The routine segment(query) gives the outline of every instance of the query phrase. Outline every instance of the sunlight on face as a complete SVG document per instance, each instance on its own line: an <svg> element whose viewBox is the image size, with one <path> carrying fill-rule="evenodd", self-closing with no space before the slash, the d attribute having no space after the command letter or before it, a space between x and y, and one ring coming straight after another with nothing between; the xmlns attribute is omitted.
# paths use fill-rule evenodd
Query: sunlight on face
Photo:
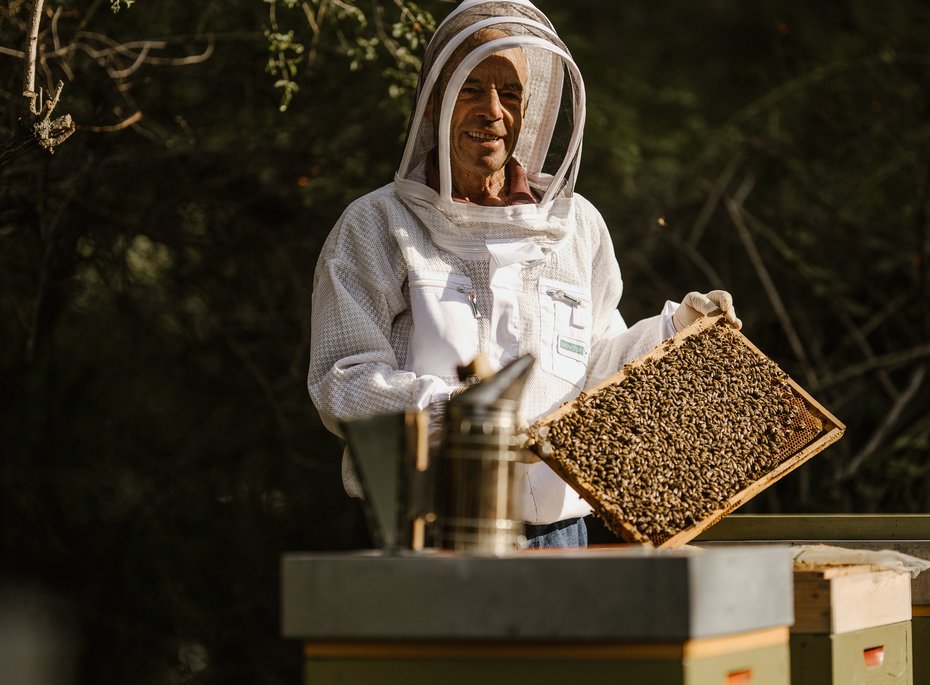
<svg viewBox="0 0 930 685"><path fill-rule="evenodd" d="M463 189L502 180L505 166L512 154L521 130L526 105L527 61L522 50L514 48L492 54L475 67L464 83L455 102L450 125L450 158L453 183L456 187Z"/></svg>

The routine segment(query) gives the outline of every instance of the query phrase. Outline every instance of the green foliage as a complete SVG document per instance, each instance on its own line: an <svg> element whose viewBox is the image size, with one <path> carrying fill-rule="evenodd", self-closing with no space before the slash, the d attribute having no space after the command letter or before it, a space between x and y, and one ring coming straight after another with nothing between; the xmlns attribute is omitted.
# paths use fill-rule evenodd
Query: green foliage
<svg viewBox="0 0 930 685"><path fill-rule="evenodd" d="M393 98L406 98L415 87L420 66L420 54L435 27L435 20L429 11L409 0L393 0L389 4L376 0L262 0L268 4L270 29L266 30L270 54L267 71L279 77L274 86L283 90L280 111L285 111L299 87L295 81L301 69L311 72L320 67L321 54L333 54L342 58L352 72L369 66L380 65L381 73L385 78L389 95Z"/></svg>
<svg viewBox="0 0 930 685"><path fill-rule="evenodd" d="M281 33L265 30L265 36L269 43L269 50L271 54L266 65L266 72L282 76L274 83L275 87L283 89L282 99L279 108L282 112L286 110L294 94L300 89L294 79L305 47L301 44L294 42L294 32Z"/></svg>

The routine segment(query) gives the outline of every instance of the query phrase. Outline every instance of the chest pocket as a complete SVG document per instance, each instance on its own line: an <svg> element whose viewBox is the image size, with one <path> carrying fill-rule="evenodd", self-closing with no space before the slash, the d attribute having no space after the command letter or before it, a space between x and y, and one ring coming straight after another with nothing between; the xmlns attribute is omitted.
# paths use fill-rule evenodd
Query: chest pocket
<svg viewBox="0 0 930 685"><path fill-rule="evenodd" d="M420 375L456 376L456 366L471 362L479 352L479 335L478 320L481 316L476 306L476 296L471 279L463 275L432 272L414 271L409 274L408 279L413 325L411 329L407 365L408 369Z"/></svg>
<svg viewBox="0 0 930 685"><path fill-rule="evenodd" d="M577 286L549 279L539 279L540 321L540 363L543 370L553 374L583 389L590 352L592 324L592 307L589 294Z"/></svg>

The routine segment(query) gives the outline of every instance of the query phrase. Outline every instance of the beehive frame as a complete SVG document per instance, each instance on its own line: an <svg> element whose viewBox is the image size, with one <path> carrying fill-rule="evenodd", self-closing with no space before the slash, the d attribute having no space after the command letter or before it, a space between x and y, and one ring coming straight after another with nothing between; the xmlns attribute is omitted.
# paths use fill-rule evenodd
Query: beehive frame
<svg viewBox="0 0 930 685"><path fill-rule="evenodd" d="M787 384L808 413L820 421L822 429L800 448L757 479L728 498L723 506L702 517L692 525L679 530L656 546L662 548L676 547L685 544L768 487L795 469L841 437L845 430L845 425L829 412L788 375ZM546 426L576 410L576 401L571 401L532 424L528 431L530 437L529 448L563 478L581 497L587 501L610 528L627 542L653 544L651 540L632 523L618 517L613 508L600 501L597 489L586 479L576 477L555 455L546 453L542 446L545 442ZM592 396L604 388L620 383L639 367L647 363L657 361L679 347L690 337L701 333L715 325L724 325L721 316L701 318L601 383L585 391L585 395ZM752 352L771 363L767 357L741 333L732 331L739 343Z"/></svg>

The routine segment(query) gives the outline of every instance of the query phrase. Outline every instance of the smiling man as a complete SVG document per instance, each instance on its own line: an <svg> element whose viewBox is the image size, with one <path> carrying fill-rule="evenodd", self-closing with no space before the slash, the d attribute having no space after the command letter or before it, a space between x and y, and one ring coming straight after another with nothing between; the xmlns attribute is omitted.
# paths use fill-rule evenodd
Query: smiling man
<svg viewBox="0 0 930 685"><path fill-rule="evenodd" d="M527 1L466 0L444 20L427 48L405 152L394 182L362 197L346 209L323 248L315 273L309 391L325 425L338 434L338 421L412 409L430 409L437 413L460 384L455 368L483 353L496 369L529 352L538 360L526 383L521 405L522 418L530 422L594 385L698 317L722 309L735 327L739 327L730 295L722 291L688 293L681 304L668 302L660 313L628 328L617 309L623 285L610 234L597 209L573 191L580 158L586 99L580 73L547 18ZM542 462L521 466L512 507L525 522L531 547L586 545L585 517L591 508ZM356 477L344 458L343 479L348 494L361 495Z"/></svg>
<svg viewBox="0 0 930 685"><path fill-rule="evenodd" d="M526 103L525 94L528 72L527 60L521 49L513 48L490 55L471 72L460 90L452 112L450 131L450 159L454 197L463 201L488 206L509 205L509 178L516 166L512 156L521 130ZM499 32L485 31L474 35L476 45L504 35ZM513 161L509 173L505 165Z"/></svg>

